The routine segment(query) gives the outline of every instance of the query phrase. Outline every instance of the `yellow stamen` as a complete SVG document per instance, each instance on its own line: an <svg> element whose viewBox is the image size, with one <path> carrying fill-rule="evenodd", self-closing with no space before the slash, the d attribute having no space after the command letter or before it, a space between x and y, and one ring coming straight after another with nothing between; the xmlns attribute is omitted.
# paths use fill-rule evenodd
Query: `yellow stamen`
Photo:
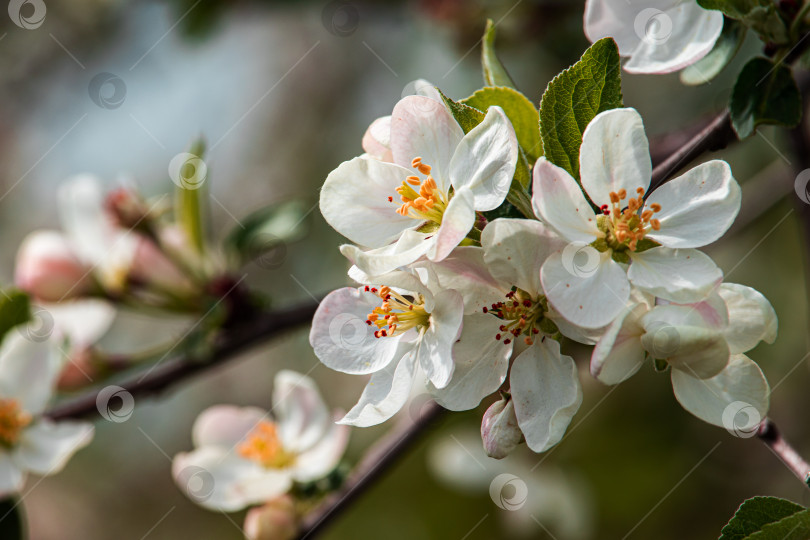
<svg viewBox="0 0 810 540"><path fill-rule="evenodd" d="M256 462L268 468L283 468L291 465L295 459L294 455L285 451L278 436L275 423L268 421L261 421L256 426L238 447L238 451L241 456Z"/></svg>
<svg viewBox="0 0 810 540"><path fill-rule="evenodd" d="M639 241L643 239L650 229L658 231L661 225L659 220L652 218L654 214L661 211L661 205L655 202L645 209L644 196L644 189L640 187L634 191L639 195L628 199L625 208L623 202L628 197L625 189L609 193L610 205L602 206L603 214L608 217L604 222L604 228L606 235L605 239L610 247L615 250L627 249L634 252L637 248Z"/></svg>
<svg viewBox="0 0 810 540"><path fill-rule="evenodd" d="M32 416L21 410L17 401L12 399L0 399L0 446L11 447L17 444L22 431L32 420Z"/></svg>

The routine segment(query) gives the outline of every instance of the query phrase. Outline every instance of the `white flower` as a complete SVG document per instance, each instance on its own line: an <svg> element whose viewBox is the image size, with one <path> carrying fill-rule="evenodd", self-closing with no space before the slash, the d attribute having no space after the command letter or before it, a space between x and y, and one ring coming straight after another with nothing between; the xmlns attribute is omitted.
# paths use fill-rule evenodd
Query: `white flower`
<svg viewBox="0 0 810 540"><path fill-rule="evenodd" d="M461 332L464 311L462 295L453 290L430 290L415 273L396 271L378 277L365 279L369 284L358 289L349 287L333 291L320 304L313 320L310 341L316 355L326 367L348 374L372 375L356 406L350 410L340 423L362 427L378 424L392 417L407 401L419 367L438 389L447 386L453 376L454 366L452 349Z"/></svg>
<svg viewBox="0 0 810 540"><path fill-rule="evenodd" d="M295 481L306 482L322 478L335 468L344 452L348 438L348 429L335 424L313 381L304 375L285 370L276 375L274 385L274 406L270 412L254 407L214 406L201 413L194 424L192 434L195 450L174 456L172 473L176 483L196 502L206 508L230 512L268 501L288 491Z"/></svg>
<svg viewBox="0 0 810 540"><path fill-rule="evenodd" d="M44 410L51 397L61 365L58 355L52 343L46 340L35 340L24 337L25 327L15 327L5 336L0 351L0 498L21 491L28 471L44 476L58 473L73 454L91 442L94 431L92 424L85 422L64 421L56 422L39 416Z"/></svg>
<svg viewBox="0 0 810 540"><path fill-rule="evenodd" d="M586 247L595 260L594 268L586 272L575 272L564 251L551 256L543 265L541 275L544 290L553 307L571 322L586 328L596 328L611 323L629 299L630 284L664 299L682 303L697 302L706 296L722 278L722 272L709 257L695 249L717 240L733 222L740 208L741 191L726 162L715 160L699 165L648 194L652 170L647 139L640 115L633 108L608 110L596 116L585 130L580 151L581 190L574 177L542 157L536 163L534 173L533 207L539 217L575 246ZM583 189L600 213L596 214L583 193Z"/></svg>
<svg viewBox="0 0 810 540"><path fill-rule="evenodd" d="M426 256L434 262L443 259L465 238L474 225L477 211L497 209L507 195L517 162L518 143L510 122L501 108L491 106L482 122L466 135L443 104L423 96L407 96L395 106L390 123L390 145L393 163L385 162L367 155L343 163L329 175L321 191L320 208L327 222L341 234L369 251L350 245L342 246L343 253L368 275L381 275Z"/></svg>
<svg viewBox="0 0 810 540"><path fill-rule="evenodd" d="M691 305L665 304L652 307L651 302L640 302L629 305L610 326L594 349L591 362L591 373L605 384L616 384L636 373L647 357L665 361L671 368L671 379L675 396L685 409L707 422L721 426L724 409L736 401L752 404L763 418L768 408L768 384L757 364L743 355L760 341L771 343L775 340L777 328L776 315L766 298L754 289L737 284L723 283L707 300Z"/></svg>
<svg viewBox="0 0 810 540"><path fill-rule="evenodd" d="M712 49L723 28L723 14L718 11L702 9L695 0L643 0L630 2L626 0L586 0L584 23L585 34L591 42L610 36L616 41L620 54L630 58L623 68L630 73L668 73L677 71L700 60Z"/></svg>

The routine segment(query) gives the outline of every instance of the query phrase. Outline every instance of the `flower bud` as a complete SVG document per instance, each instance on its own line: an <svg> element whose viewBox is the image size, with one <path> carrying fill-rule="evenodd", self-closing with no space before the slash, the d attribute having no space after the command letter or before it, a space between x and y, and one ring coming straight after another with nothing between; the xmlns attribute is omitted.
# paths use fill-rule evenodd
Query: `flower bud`
<svg viewBox="0 0 810 540"><path fill-rule="evenodd" d="M160 249L151 239L139 235L134 257L129 272L129 277L137 282L154 285L181 294L186 294L194 291L191 282L180 270Z"/></svg>
<svg viewBox="0 0 810 540"><path fill-rule="evenodd" d="M289 540L296 537L298 529L294 500L290 495L285 494L269 501L263 506L251 509L246 515L244 525L244 532L247 540Z"/></svg>
<svg viewBox="0 0 810 540"><path fill-rule="evenodd" d="M391 151L390 144L391 116L386 116L374 120L365 133L362 140L362 147L368 154L382 161L389 162L393 162L392 149Z"/></svg>
<svg viewBox="0 0 810 540"><path fill-rule="evenodd" d="M488 456L497 459L501 459L507 456L521 441L523 437L517 422L513 401L509 399L501 399L490 406L485 413L482 420L481 433L484 448Z"/></svg>
<svg viewBox="0 0 810 540"><path fill-rule="evenodd" d="M131 229L136 227L148 216L149 210L146 204L137 192L127 187L121 187L112 191L106 196L105 203L105 210L113 219L117 225L125 229Z"/></svg>
<svg viewBox="0 0 810 540"><path fill-rule="evenodd" d="M15 282L17 286L37 299L53 302L86 294L92 290L93 284L90 274L90 268L79 261L65 237L57 231L35 231L27 236L21 244L17 254L15 268Z"/></svg>
<svg viewBox="0 0 810 540"><path fill-rule="evenodd" d="M57 382L57 389L64 391L73 391L90 385L99 375L92 350L88 347L83 347L71 353L71 356L60 372Z"/></svg>

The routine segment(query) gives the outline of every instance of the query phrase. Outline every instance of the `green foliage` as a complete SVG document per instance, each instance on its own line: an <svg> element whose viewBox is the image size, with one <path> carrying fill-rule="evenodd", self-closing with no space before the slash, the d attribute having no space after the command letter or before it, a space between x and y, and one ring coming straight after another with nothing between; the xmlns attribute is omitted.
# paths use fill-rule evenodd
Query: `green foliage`
<svg viewBox="0 0 810 540"><path fill-rule="evenodd" d="M575 178L579 179L579 154L583 132L590 121L599 113L614 108L622 107L620 60L618 49L612 38L605 38L596 42L586 51L578 62L558 75L551 81L542 97L540 109L540 128L545 157L551 162L565 169Z"/></svg>
<svg viewBox="0 0 810 540"><path fill-rule="evenodd" d="M754 58L745 65L734 86L729 107L733 127L741 139L750 136L760 124L772 124L790 127L796 126L801 119L802 112L801 97L790 68L782 64L776 64L765 58Z"/></svg>
<svg viewBox="0 0 810 540"><path fill-rule="evenodd" d="M208 188L207 183L209 175L201 176L204 165L197 167L190 159L178 165L178 170L171 173L177 177L171 179L176 183L174 203L175 219L187 236L194 247L201 253L205 250L209 220L207 201ZM196 141L188 152L200 160L197 164L201 165L205 150L205 142L201 139Z"/></svg>
<svg viewBox="0 0 810 540"><path fill-rule="evenodd" d="M4 540L22 540L28 537L25 532L24 521L22 514L22 504L13 497L0 500L0 537Z"/></svg>
<svg viewBox="0 0 810 540"><path fill-rule="evenodd" d="M488 19L482 40L481 59L484 81L487 86L501 86L514 88L515 84L498 58L495 52L495 48L494 44L496 35L495 26L492 20Z"/></svg>
<svg viewBox="0 0 810 540"><path fill-rule="evenodd" d="M787 26L779 13L776 3L772 0L697 0L699 5L706 9L719 10L729 17L740 21L746 26L758 33L764 41L783 45L789 41Z"/></svg>
<svg viewBox="0 0 810 540"><path fill-rule="evenodd" d="M730 19L725 19L723 30L711 51L699 61L687 67L679 73L681 82L687 85L697 85L706 84L718 75L731 61L739 50L746 36L747 28L737 21Z"/></svg>
<svg viewBox="0 0 810 540"><path fill-rule="evenodd" d="M30 299L25 292L11 290L13 291L5 291L0 298L0 343L10 329L18 325L23 324L29 321L31 317L30 312Z"/></svg>
<svg viewBox="0 0 810 540"><path fill-rule="evenodd" d="M518 91L508 87L486 87L477 91L471 96L462 100L461 103L485 112L491 106L500 106L504 111L514 127L518 141L531 164L542 154L542 145L540 140L539 119L539 112L528 98Z"/></svg>
<svg viewBox="0 0 810 540"><path fill-rule="evenodd" d="M284 250L286 245L300 240L307 234L308 224L306 220L309 210L306 204L301 201L295 200L269 206L254 212L242 220L241 225L234 228L225 240L225 246L234 257L237 264L243 264L251 260Z"/></svg>
<svg viewBox="0 0 810 540"><path fill-rule="evenodd" d="M774 497L754 497L743 502L731 520L722 530L720 540L763 540L806 539L810 533L810 517L807 510L801 506L790 501Z"/></svg>

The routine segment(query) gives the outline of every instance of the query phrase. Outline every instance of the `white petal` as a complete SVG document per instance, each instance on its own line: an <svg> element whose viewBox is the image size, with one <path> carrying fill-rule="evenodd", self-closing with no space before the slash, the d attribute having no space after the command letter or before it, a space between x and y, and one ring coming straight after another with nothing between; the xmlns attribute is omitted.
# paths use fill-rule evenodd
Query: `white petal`
<svg viewBox="0 0 810 540"><path fill-rule="evenodd" d="M733 354L745 352L756 346L759 341L773 343L777 337L778 321L775 311L767 299L760 293L752 288L737 284L729 283L722 283L718 289L718 294L724 299L728 312L728 326L725 332L725 337Z"/></svg>
<svg viewBox="0 0 810 540"><path fill-rule="evenodd" d="M674 302L685 303L699 302L706 297L722 279L722 272L707 255L694 249L672 249L664 247L656 247L640 253L627 252L632 260L627 275L633 285L654 295Z"/></svg>
<svg viewBox="0 0 810 540"><path fill-rule="evenodd" d="M541 279L546 296L557 312L574 324L586 328L597 328L608 325L620 312L630 295L630 286L624 269L610 258L610 252L599 253L594 249L599 262L590 266L584 271L578 270L573 261L563 260L563 253L555 253L546 260L541 269Z"/></svg>
<svg viewBox="0 0 810 540"><path fill-rule="evenodd" d="M362 146L365 152L374 157L383 161L389 162L393 162L393 156L390 148L391 116L384 116L373 121L365 133L362 140Z"/></svg>
<svg viewBox="0 0 810 540"><path fill-rule="evenodd" d="M400 410L409 398L416 371L416 360L415 351L411 350L397 362L393 362L381 370L373 374L363 392L357 404L338 423L360 427L367 427L379 424L389 419Z"/></svg>
<svg viewBox="0 0 810 540"><path fill-rule="evenodd" d="M599 207L611 203L609 194L624 189L629 199L637 196L636 189L640 187L646 192L650 183L652 169L648 142L641 117L635 109L629 108L610 109L599 114L590 122L585 130L580 151L580 174L583 188L594 204Z"/></svg>
<svg viewBox="0 0 810 540"><path fill-rule="evenodd" d="M624 309L622 313L616 318L596 345L593 350L590 366L591 374L604 384L613 385L622 382L637 372L641 367L646 357L646 353L641 343L641 337L645 330L640 324L639 319L646 311L646 307L640 304L635 304Z"/></svg>
<svg viewBox="0 0 810 540"><path fill-rule="evenodd" d="M562 438L573 416L581 404L583 397L576 366L571 357L561 355L559 343L551 339L547 338L536 342L516 358L512 367L510 377L511 392L519 425L526 439L527 444L534 452L543 452L558 443Z"/></svg>
<svg viewBox="0 0 810 540"><path fill-rule="evenodd" d="M462 188L454 193L453 197L448 204L442 217L442 222L438 230L435 234L435 241L427 256L431 261L440 261L448 255L463 240L473 227L476 216L472 191L468 188Z"/></svg>
<svg viewBox="0 0 810 540"><path fill-rule="evenodd" d="M686 410L708 423L725 428L743 436L752 432L768 412L770 387L758 365L744 355L733 355L724 371L709 379L697 379L680 370L673 370L671 375L673 388L676 398Z"/></svg>
<svg viewBox="0 0 810 540"><path fill-rule="evenodd" d="M630 55L630 60L623 66L626 71L632 73L668 73L676 71L694 63L711 51L723 28L723 14L718 11L705 10L692 1L680 1L662 13L656 9L642 11L635 17L634 26L637 32L643 36L638 46Z"/></svg>
<svg viewBox="0 0 810 540"><path fill-rule="evenodd" d="M478 313L464 318L464 324L460 340L453 346L453 357L455 364L452 380L445 388L431 390L437 401L444 408L455 411L468 410L477 407L483 398L497 391L507 376L508 362L512 350L511 346L495 339L501 321L494 316Z"/></svg>
<svg viewBox="0 0 810 540"><path fill-rule="evenodd" d="M172 474L178 487L196 503L206 508L228 512L234 512L251 505L263 503L289 490L292 484L291 470L283 469L267 469L254 462L241 458L234 453L219 447L203 447L192 452L179 454L174 457L172 465Z"/></svg>
<svg viewBox="0 0 810 540"><path fill-rule="evenodd" d="M637 14L638 8L625 0L586 0L584 20L584 31L589 41L594 42L606 37L611 37L616 41L621 56L628 56L638 45L641 39L636 33L631 22Z"/></svg>
<svg viewBox="0 0 810 540"><path fill-rule="evenodd" d="M433 249L436 243L436 235L422 233L412 230L406 230L396 243L372 250L363 250L355 246L347 244L340 247L341 253L356 265L359 270L368 275L376 276L388 273L398 268L411 264Z"/></svg>
<svg viewBox="0 0 810 540"><path fill-rule="evenodd" d="M290 370L282 370L277 373L274 379L273 401L274 401L272 412L277 421L279 430L279 436L286 450L298 453L310 448L320 440L330 424L330 414L313 380L306 376Z"/></svg>
<svg viewBox="0 0 810 540"><path fill-rule="evenodd" d="M293 474L296 481L305 482L316 480L325 476L336 467L344 453L349 438L350 428L345 425L340 425L330 422L326 431L316 445L296 457Z"/></svg>
<svg viewBox="0 0 810 540"><path fill-rule="evenodd" d="M196 419L192 428L192 439L195 447L221 447L229 451L248 436L260 421L270 419L270 414L266 411L256 407L239 407L232 405L215 405L204 410Z"/></svg>
<svg viewBox="0 0 810 540"><path fill-rule="evenodd" d="M25 470L31 471L41 475L50 475L59 472L76 451L88 445L93 438L94 428L91 423L66 421L56 423L42 417L22 432L19 444L13 451L13 458L16 464Z"/></svg>
<svg viewBox="0 0 810 540"><path fill-rule="evenodd" d="M647 209L653 203L660 203L662 210L654 216L661 221L661 230L648 232L648 237L668 247L677 248L688 248L699 247L712 243L723 235L734 221L739 211L741 202L741 190L738 183L732 176L730 167L725 161L715 160L700 165L655 190L647 199Z"/></svg>
<svg viewBox="0 0 810 540"><path fill-rule="evenodd" d="M452 289L457 291L462 295L466 314L480 312L483 307L502 300L508 289L508 285L498 282L490 273L484 261L484 250L479 247L468 246L455 248L448 257L437 263L430 263L431 275L435 277L438 281L435 289Z"/></svg>
<svg viewBox="0 0 810 540"><path fill-rule="evenodd" d="M88 264L99 264L108 254L108 250L113 241L111 235L109 221L104 213L104 196L101 185L101 180L93 175L83 174L68 178L60 187L58 192L60 216L65 231L79 257Z"/></svg>
<svg viewBox="0 0 810 540"><path fill-rule="evenodd" d="M361 156L343 163L329 174L321 190L320 197L320 209L326 221L336 230L351 241L367 247L376 248L385 246L396 240L404 230L418 226L420 222L410 217L397 214L400 203L396 190L411 172L396 165ZM388 197L393 197L393 202L389 202Z"/></svg>
<svg viewBox="0 0 810 540"><path fill-rule="evenodd" d="M484 259L494 278L507 284L515 286L534 295L542 291L539 269L548 257L555 252L562 249L567 244L563 240L539 221L520 219L511 219L499 218L488 224L484 229L481 236L481 244L484 249Z"/></svg>
<svg viewBox="0 0 810 540"><path fill-rule="evenodd" d="M355 288L344 288L331 292L319 305L314 317L310 337L310 342L317 357L329 368L346 373L355 374L366 374L375 372L390 363L394 356L400 336L375 339L373 327L366 324L367 316L381 302L379 297L369 292L362 292Z"/></svg>
<svg viewBox="0 0 810 540"><path fill-rule="evenodd" d="M54 324L54 329L60 336L68 339L72 347L81 347L95 344L109 329L113 322L117 313L116 307L112 303L98 299L82 299L56 304L48 304L45 308L52 317Z"/></svg>
<svg viewBox="0 0 810 540"><path fill-rule="evenodd" d="M432 384L438 388L443 388L449 383L453 375L454 364L452 350L455 343L461 333L464 306L461 294L453 290L445 290L436 295L434 308L430 315L430 324L426 330L417 351L417 358L422 369Z"/></svg>
<svg viewBox="0 0 810 540"><path fill-rule="evenodd" d="M25 327L21 326L12 329L5 337L0 348L0 397L17 400L21 408L29 414L36 415L43 411L51 397L61 366L59 355L50 341L24 337Z"/></svg>
<svg viewBox="0 0 810 540"><path fill-rule="evenodd" d="M391 124L391 146L395 163L406 168L411 168L411 163L414 158L421 157L423 162L432 168L431 174L442 192L446 193L450 186L450 163L456 148L464 136L463 131L444 105L430 98L419 96L409 96L404 98L394 107Z"/></svg>
<svg viewBox="0 0 810 540"><path fill-rule="evenodd" d="M567 240L588 243L592 242L599 234L596 217L575 179L566 171L541 157L536 162L533 174L533 183L532 206L537 216Z"/></svg>
<svg viewBox="0 0 810 540"><path fill-rule="evenodd" d="M450 165L450 176L453 187L457 190L468 187L474 195L474 205L477 210L484 211L495 209L502 203L510 189L518 158L518 143L513 127L502 109L497 106L492 106L488 110L483 121L464 136L457 148Z"/></svg>
<svg viewBox="0 0 810 540"><path fill-rule="evenodd" d="M22 490L25 482L26 474L12 459L10 454L5 450L0 450L0 497L4 497L18 493Z"/></svg>

